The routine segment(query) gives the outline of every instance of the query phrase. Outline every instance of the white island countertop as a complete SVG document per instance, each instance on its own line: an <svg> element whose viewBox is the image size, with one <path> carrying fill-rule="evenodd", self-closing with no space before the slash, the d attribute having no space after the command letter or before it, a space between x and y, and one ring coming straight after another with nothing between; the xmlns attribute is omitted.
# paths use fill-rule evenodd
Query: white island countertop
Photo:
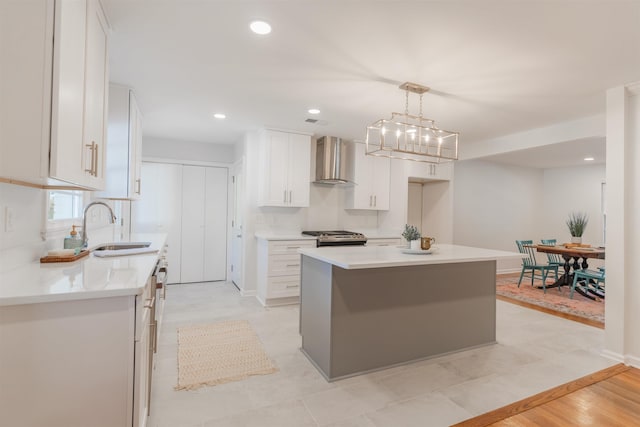
<svg viewBox="0 0 640 427"><path fill-rule="evenodd" d="M59 263L41 263L37 261L0 273L0 306L89 299L133 295L141 294L148 279L154 270L160 252L101 258L90 254L76 261ZM166 234L132 234L130 241L143 242L152 242L150 247L161 251L166 241Z"/></svg>
<svg viewBox="0 0 640 427"><path fill-rule="evenodd" d="M346 246L311 248L302 248L297 251L305 255L345 269L356 269L390 267L468 262L504 259L518 259L526 256L521 253L447 244L434 245L435 250L431 253L407 254L403 253L401 248L386 246Z"/></svg>

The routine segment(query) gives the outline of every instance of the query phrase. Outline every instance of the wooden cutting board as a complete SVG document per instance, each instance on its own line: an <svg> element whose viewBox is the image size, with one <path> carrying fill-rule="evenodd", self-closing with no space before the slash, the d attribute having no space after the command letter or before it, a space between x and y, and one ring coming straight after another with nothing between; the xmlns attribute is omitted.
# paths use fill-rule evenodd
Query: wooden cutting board
<svg viewBox="0 0 640 427"><path fill-rule="evenodd" d="M84 257L88 255L91 252L88 250L82 250L78 255L72 256L47 256L40 258L40 262L43 263L70 262L75 261Z"/></svg>

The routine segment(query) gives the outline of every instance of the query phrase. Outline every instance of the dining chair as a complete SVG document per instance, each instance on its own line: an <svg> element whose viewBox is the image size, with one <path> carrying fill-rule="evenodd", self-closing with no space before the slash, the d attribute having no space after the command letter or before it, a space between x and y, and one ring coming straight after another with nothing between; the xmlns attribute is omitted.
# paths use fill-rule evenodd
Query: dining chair
<svg viewBox="0 0 640 427"><path fill-rule="evenodd" d="M556 281L558 278L558 272L559 268L564 268L565 262L559 254L546 253L549 266L554 266L558 267L554 271ZM549 246L556 246L558 240L554 239L541 239L541 244Z"/></svg>
<svg viewBox="0 0 640 427"><path fill-rule="evenodd" d="M518 283L519 288L523 277L531 277L531 284L533 287L534 281L537 278L542 280L544 294L546 291L546 279L549 271L555 270L557 275L558 266L552 266L545 264L538 264L535 255L536 250L530 245L534 245L532 240L516 240L516 242L519 252L528 256L522 258L522 268L520 277ZM528 271L531 276L526 276Z"/></svg>
<svg viewBox="0 0 640 427"><path fill-rule="evenodd" d="M605 290L604 288L605 278L605 267L600 267L597 271L585 269L575 270L570 295L570 299L572 299L576 286L586 292L589 290L588 285L592 279L596 287L594 289L597 294L604 294Z"/></svg>

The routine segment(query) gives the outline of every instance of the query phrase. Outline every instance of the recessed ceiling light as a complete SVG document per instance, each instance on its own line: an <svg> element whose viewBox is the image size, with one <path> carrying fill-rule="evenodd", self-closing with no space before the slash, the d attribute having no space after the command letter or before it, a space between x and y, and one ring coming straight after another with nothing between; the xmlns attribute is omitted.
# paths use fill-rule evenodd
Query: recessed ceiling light
<svg viewBox="0 0 640 427"><path fill-rule="evenodd" d="M586 157L585 156L584 161L594 161L594 157Z"/></svg>
<svg viewBox="0 0 640 427"><path fill-rule="evenodd" d="M261 35L265 35L270 33L271 31L271 25L264 21L254 21L250 23L250 29L255 33Z"/></svg>
<svg viewBox="0 0 640 427"><path fill-rule="evenodd" d="M319 114L321 110L314 108L308 110L308 113L313 114Z"/></svg>
<svg viewBox="0 0 640 427"><path fill-rule="evenodd" d="M226 115L222 113L215 113L214 116L216 119L225 119L226 117Z"/></svg>

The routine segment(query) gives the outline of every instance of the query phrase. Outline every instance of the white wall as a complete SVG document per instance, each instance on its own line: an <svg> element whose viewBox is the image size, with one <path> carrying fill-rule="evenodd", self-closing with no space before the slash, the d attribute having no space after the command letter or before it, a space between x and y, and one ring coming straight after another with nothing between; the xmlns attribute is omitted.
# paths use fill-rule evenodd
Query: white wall
<svg viewBox="0 0 640 427"><path fill-rule="evenodd" d="M47 233L45 216L47 203L46 198L46 190L11 184L0 183L0 271L30 262L36 261L50 249L62 249L64 239L70 230L65 229ZM106 215L98 215L88 221L87 226L91 245L106 241L112 241L122 230L117 226L110 226ZM7 207L13 211L14 225L14 231L6 231L4 226ZM120 208L121 202L109 202L115 209L116 216L121 217ZM91 202L90 192L85 192L85 205ZM106 209L101 206L91 209ZM80 220L77 225L81 225Z"/></svg>
<svg viewBox="0 0 640 427"><path fill-rule="evenodd" d="M41 256L44 248L44 242L41 236L44 222L45 202L44 190L10 184L0 183L0 271L10 268L15 265L34 260ZM5 217L7 208L13 211L14 231L5 231Z"/></svg>
<svg viewBox="0 0 640 427"><path fill-rule="evenodd" d="M640 175L637 168L640 163L640 82L628 86L612 88L607 93L607 166L606 170L607 192L606 202L607 222L607 297L605 301L605 355L640 368L640 281L637 274L637 268L640 251L638 244L640 237L640 192Z"/></svg>
<svg viewBox="0 0 640 427"><path fill-rule="evenodd" d="M538 242L542 236L539 223L540 210L543 205L543 170L504 165L481 160L457 161L454 171L454 221L453 242L456 244L511 251L518 251L514 240L523 240L530 239ZM521 261L517 260L498 261L498 271L520 270Z"/></svg>
<svg viewBox="0 0 640 427"><path fill-rule="evenodd" d="M142 152L143 158L172 159L190 161L215 162L222 163L233 163L237 156L235 144L213 144L185 141L180 141L151 137L144 137L143 140Z"/></svg>
<svg viewBox="0 0 640 427"><path fill-rule="evenodd" d="M540 210L542 216L540 229L543 234L543 238L556 238L559 243L570 242L571 237L566 222L570 212L579 211L587 213L589 220L583 236L583 243L594 245L602 245L602 235L603 225L601 211L601 187L605 179L605 165L587 165L577 167L545 169L543 180L543 204Z"/></svg>

